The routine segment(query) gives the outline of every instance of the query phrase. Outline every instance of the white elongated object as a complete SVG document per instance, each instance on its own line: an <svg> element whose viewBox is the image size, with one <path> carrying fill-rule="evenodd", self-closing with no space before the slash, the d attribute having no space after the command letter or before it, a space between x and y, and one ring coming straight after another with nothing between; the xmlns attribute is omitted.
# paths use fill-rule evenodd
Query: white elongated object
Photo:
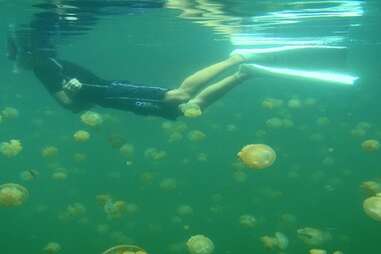
<svg viewBox="0 0 381 254"><path fill-rule="evenodd" d="M231 55L235 54L239 54L245 57L246 56L253 56L263 54L276 53L288 51L307 49L344 49L347 47L338 46L334 46L314 45L290 45L288 46L271 47L267 48L241 48L233 50L230 54Z"/></svg>
<svg viewBox="0 0 381 254"><path fill-rule="evenodd" d="M321 81L341 85L353 86L359 77L346 74L330 72L326 71L311 71L301 70L286 68L273 67L256 64L245 64L245 69L253 72L258 74L258 72L267 74L276 75L293 78L310 80Z"/></svg>

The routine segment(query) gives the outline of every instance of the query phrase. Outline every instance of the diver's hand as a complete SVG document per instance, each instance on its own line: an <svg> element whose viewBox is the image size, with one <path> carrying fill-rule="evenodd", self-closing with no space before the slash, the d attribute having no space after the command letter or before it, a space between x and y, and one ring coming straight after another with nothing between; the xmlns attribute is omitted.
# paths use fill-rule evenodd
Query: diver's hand
<svg viewBox="0 0 381 254"><path fill-rule="evenodd" d="M74 78L72 79L71 79L67 82L63 84L63 90L72 94L76 94L82 87L82 83L78 80Z"/></svg>

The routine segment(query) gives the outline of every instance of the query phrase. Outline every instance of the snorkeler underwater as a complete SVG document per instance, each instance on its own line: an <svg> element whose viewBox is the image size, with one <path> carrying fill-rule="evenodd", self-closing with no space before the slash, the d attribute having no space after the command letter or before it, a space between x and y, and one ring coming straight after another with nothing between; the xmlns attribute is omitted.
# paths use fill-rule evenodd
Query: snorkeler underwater
<svg viewBox="0 0 381 254"><path fill-rule="evenodd" d="M3 0L0 4L3 25L0 38L5 43L0 65L3 71L0 94L0 253L40 253L55 254L76 253L123 254L172 253L206 254L243 252L250 253L336 254L363 253L378 253L381 216L381 177L379 167L381 163L381 127L379 94L381 38L378 32L381 4L373 0L284 1L212 0L55 0L19 1Z"/></svg>

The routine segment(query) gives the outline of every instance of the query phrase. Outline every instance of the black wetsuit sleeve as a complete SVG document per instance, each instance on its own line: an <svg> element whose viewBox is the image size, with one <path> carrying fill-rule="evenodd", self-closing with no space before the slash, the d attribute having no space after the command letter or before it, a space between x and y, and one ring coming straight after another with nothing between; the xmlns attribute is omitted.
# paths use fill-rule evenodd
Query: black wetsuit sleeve
<svg viewBox="0 0 381 254"><path fill-rule="evenodd" d="M36 60L35 59L33 71L36 76L49 92L49 93L53 94L61 90L62 90L62 86L65 79L65 77L63 73L63 66L53 58L47 58L43 57L45 58L40 58Z"/></svg>
<svg viewBox="0 0 381 254"><path fill-rule="evenodd" d="M76 64L66 61L62 60L58 60L50 57L42 58L36 60L34 66L34 72L36 76L43 84L49 92L53 94L61 90L64 83L65 83L71 79L77 79L85 85L88 84L95 84L98 86L102 86L107 84L107 81L100 78L95 75L90 71ZM92 89L87 86L82 90L87 91Z"/></svg>

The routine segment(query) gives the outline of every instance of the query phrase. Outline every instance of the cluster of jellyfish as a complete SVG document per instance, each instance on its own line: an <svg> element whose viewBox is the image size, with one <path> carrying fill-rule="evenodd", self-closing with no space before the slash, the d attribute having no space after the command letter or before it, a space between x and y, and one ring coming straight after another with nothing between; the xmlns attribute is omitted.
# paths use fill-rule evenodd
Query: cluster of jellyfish
<svg viewBox="0 0 381 254"><path fill-rule="evenodd" d="M254 170L260 170L269 168L276 162L277 154L271 146L264 144L247 144L236 154L243 165ZM127 214L133 214L138 212L140 206L113 197L108 194L101 194L96 197L97 202L109 220L117 220L122 218ZM306 245L310 247L309 254L328 254L327 250L320 248L333 237L327 231L312 227L304 227L296 230L297 237ZM370 218L381 223L381 184L375 181L367 181L362 183L361 188L366 191L367 195L363 202L364 213ZM181 122L176 123L164 122L161 127L168 135L168 142L173 143L186 139L192 142L202 142L207 136L202 130L188 130L188 126ZM0 207L15 207L23 205L28 198L29 192L25 187L14 183L0 184ZM305 100L294 98L287 101L267 97L262 103L262 107L271 110L281 110L285 108L295 110L316 105L316 100L309 98ZM212 254L215 248L214 243L207 236L199 234L191 237L186 242L186 246L190 254ZM370 128L370 124L360 123L350 132L353 136L363 138L360 146L363 151L369 153L376 153L380 148L380 142L376 139L364 139ZM265 249L283 252L288 248L289 240L286 235L281 232L275 232L274 234L261 236L260 241ZM82 204L77 202L68 205L59 215L60 220L71 220L86 221L87 208ZM0 143L0 153L4 156L9 158L17 156L23 149L21 141L17 139L12 139ZM268 128L274 129L294 127L294 123L287 111L279 116L268 118L265 123ZM91 128L99 128L104 122L104 117L98 113L92 111L88 111L79 116L82 123ZM148 254L145 250L137 246L129 245L118 245L107 250L102 254ZM111 142L113 146L117 147L120 153L130 161L134 158L135 146L115 138ZM167 151L151 147L144 150L144 157L151 161L159 161L168 157ZM239 223L243 228L251 229L256 227L257 219L251 214L244 214L239 217ZM16 118L20 115L16 109L8 107L0 111L0 123ZM175 178L163 178L159 184L159 189L168 192L176 190L177 182ZM90 140L91 136L90 132L85 130L77 130L72 135L72 139L78 143L84 143ZM57 157L59 153L58 147L51 145L42 148L41 157L48 159ZM57 167L52 170L51 178L58 181L67 180L68 172L64 167ZM201 110L194 105L184 105L182 109L187 117L197 117L202 114ZM176 212L180 218L192 215L194 212L192 207L188 205L179 205ZM20 178L25 181L31 181L40 173L35 170L29 169L21 172ZM46 253L55 254L62 250L61 245L55 242L50 242L43 249ZM140 176L143 182L148 183L152 182L153 174L146 172ZM319 117L316 122L320 127L329 124L330 120L325 117ZM79 153L75 155L78 161L87 159L85 155ZM237 173L236 178L240 181L244 181L244 175ZM199 160L207 160L207 154L199 154ZM107 230L104 224L99 226L98 231ZM337 250L329 253L338 254L343 254ZM234 126L228 128L234 130ZM218 207L213 208L217 211Z"/></svg>

